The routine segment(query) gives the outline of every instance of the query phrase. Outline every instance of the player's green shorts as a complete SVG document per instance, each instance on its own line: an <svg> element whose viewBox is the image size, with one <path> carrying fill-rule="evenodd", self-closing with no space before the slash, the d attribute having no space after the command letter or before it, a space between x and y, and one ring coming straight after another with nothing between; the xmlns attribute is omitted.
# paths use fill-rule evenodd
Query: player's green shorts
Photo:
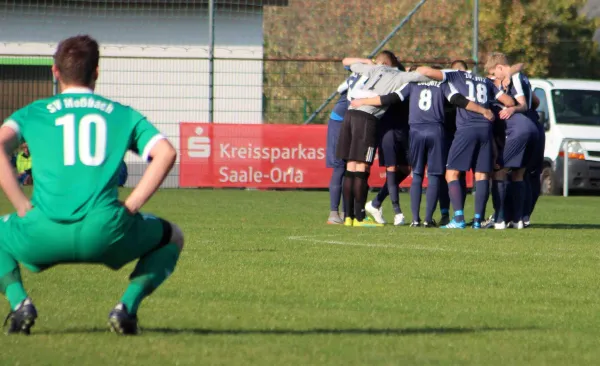
<svg viewBox="0 0 600 366"><path fill-rule="evenodd" d="M116 269L168 243L171 238L171 225L165 221L150 215L139 214L131 215L119 203L112 206L94 209L81 220L74 222L59 222L48 219L39 209L34 208L22 218L15 214L8 215L0 218L0 250L4 250L20 263L34 272L41 271L60 263L98 263Z"/></svg>

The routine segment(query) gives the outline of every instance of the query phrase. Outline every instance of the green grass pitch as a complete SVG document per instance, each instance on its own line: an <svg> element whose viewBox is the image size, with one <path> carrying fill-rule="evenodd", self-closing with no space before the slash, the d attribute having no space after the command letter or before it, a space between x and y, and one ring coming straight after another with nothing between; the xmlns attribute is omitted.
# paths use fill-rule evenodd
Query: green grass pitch
<svg viewBox="0 0 600 366"><path fill-rule="evenodd" d="M534 216L534 227L521 231L412 229L389 227L373 229L336 227L324 225L328 210L328 193L218 190L161 190L144 209L180 224L188 241L174 275L154 294L143 303L140 313L143 336L121 338L107 331L106 317L126 286L132 265L116 273L99 266L77 265L62 266L37 275L24 272L24 281L41 314L30 336L0 337L0 365L194 365L217 364L295 365L324 364L347 365L469 364L476 365L590 365L600 361L600 292L598 288L600 253L599 197L543 197ZM4 198L0 202L2 213L12 210ZM408 196L402 194L401 203L409 211ZM391 219L389 201L385 206L387 219ZM472 214L472 196L465 211Z"/></svg>

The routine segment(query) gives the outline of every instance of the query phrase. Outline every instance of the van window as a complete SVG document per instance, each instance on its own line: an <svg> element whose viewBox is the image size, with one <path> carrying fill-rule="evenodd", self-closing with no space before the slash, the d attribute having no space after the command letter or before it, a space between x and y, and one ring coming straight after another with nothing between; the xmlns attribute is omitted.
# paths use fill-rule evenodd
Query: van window
<svg viewBox="0 0 600 366"><path fill-rule="evenodd" d="M538 105L537 111L541 111L546 113L546 116L548 116L548 107L546 95L544 90L539 88L535 88L534 90L534 94L536 95L540 102L539 107Z"/></svg>
<svg viewBox="0 0 600 366"><path fill-rule="evenodd" d="M562 124L587 125L592 125L596 126L600 125L600 91L594 90L552 90L552 99L556 116L556 122Z"/></svg>
<svg viewBox="0 0 600 366"><path fill-rule="evenodd" d="M538 112L542 112L543 115L540 113L540 123L544 124L545 131L548 131L550 127L549 122L549 115L548 102L545 91L540 88L535 88L533 91L535 96L539 99L540 103L537 109Z"/></svg>

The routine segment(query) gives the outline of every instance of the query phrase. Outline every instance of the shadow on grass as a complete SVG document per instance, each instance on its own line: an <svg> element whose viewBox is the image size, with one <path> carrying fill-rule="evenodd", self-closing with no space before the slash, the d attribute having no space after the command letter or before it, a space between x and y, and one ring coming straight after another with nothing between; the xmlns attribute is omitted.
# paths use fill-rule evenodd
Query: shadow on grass
<svg viewBox="0 0 600 366"><path fill-rule="evenodd" d="M395 336L413 335L434 334L462 334L492 332L519 331L537 330L539 328L531 327L518 327L514 328L506 327L500 327L496 328L492 327L470 328L448 327L399 328L359 328L337 329L318 328L310 329L216 329L194 328L146 328L142 327L142 334L149 334L156 333L166 335L190 334L195 335L295 335L299 336L312 335L372 335ZM50 330L37 332L33 331L32 334L43 334L47 335L62 334L109 333L108 328L102 328L94 327L92 328L74 328L52 331Z"/></svg>
<svg viewBox="0 0 600 366"><path fill-rule="evenodd" d="M530 228L537 229L548 229L565 230L569 230L592 229L600 229L600 224L571 224L557 223L555 224L532 224Z"/></svg>
<svg viewBox="0 0 600 366"><path fill-rule="evenodd" d="M263 252L276 252L276 250L274 249L270 249L256 248L254 249L235 249L223 250L226 252L250 252L254 253Z"/></svg>

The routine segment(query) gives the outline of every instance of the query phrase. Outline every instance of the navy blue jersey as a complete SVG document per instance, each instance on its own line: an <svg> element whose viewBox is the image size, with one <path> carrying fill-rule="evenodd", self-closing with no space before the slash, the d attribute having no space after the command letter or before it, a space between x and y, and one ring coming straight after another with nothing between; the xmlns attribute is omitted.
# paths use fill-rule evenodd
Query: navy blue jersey
<svg viewBox="0 0 600 366"><path fill-rule="evenodd" d="M337 121L343 121L346 112L350 104L350 101L348 97L348 92L353 88L360 78L360 75L353 73L338 88L338 92L340 96L338 100L334 106L332 111L330 115L330 119Z"/></svg>
<svg viewBox="0 0 600 366"><path fill-rule="evenodd" d="M462 71L451 71L444 72L445 78L451 90L451 96L458 93L462 94L469 100L485 108L489 108L490 104L496 99L497 95L501 94L490 79L474 75L470 73ZM462 108L457 109L456 125L458 129L481 126L488 126L490 123L483 115L473 112L468 111Z"/></svg>
<svg viewBox="0 0 600 366"><path fill-rule="evenodd" d="M383 130L394 129L399 130L403 130L408 131L409 109L408 102L397 103L391 104L384 114L381 119L381 125Z"/></svg>
<svg viewBox="0 0 600 366"><path fill-rule="evenodd" d="M430 81L431 82L409 83L404 85L396 91L402 101L409 99L409 125L420 124L443 124L445 115L445 101L450 99L451 91L448 84L444 82Z"/></svg>
<svg viewBox="0 0 600 366"><path fill-rule="evenodd" d="M446 100L444 104L445 113L444 117L444 121L445 133L448 138L452 138L456 130L456 123L457 107Z"/></svg>
<svg viewBox="0 0 600 366"><path fill-rule="evenodd" d="M522 73L518 73L512 76L511 81L510 87L508 92L510 96L514 97L515 99L522 96L525 97L528 110L524 114L534 122L538 122L539 117L536 111L532 108L533 94L530 82L526 75Z"/></svg>

